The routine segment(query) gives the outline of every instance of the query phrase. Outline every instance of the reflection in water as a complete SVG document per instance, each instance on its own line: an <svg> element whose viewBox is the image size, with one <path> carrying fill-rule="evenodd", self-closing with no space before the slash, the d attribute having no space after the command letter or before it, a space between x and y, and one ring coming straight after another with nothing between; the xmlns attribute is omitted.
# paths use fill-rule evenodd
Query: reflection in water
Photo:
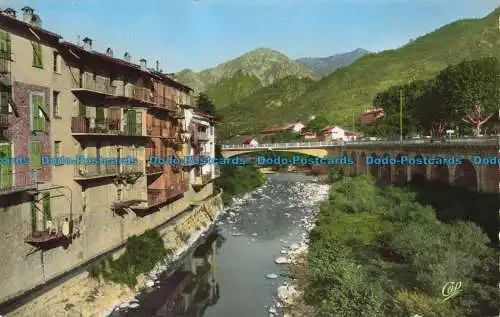
<svg viewBox="0 0 500 317"><path fill-rule="evenodd" d="M201 317L209 306L215 305L219 298L219 287L216 279L214 258L216 245L221 238L215 232L208 236L204 243L197 247L190 255L186 256L181 267L167 278L163 278L152 288L137 297L140 304L139 307L132 308L130 307L115 312L110 316L131 317Z"/></svg>

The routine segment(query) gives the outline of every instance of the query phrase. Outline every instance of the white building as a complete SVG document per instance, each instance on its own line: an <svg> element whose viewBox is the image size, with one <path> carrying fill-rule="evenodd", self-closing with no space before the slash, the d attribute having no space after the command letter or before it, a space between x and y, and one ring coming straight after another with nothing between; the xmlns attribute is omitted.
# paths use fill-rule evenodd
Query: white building
<svg viewBox="0 0 500 317"><path fill-rule="evenodd" d="M345 130L342 128L338 126L328 126L321 131L326 141L335 140L351 141L356 140L358 136L356 133L349 131Z"/></svg>
<svg viewBox="0 0 500 317"><path fill-rule="evenodd" d="M251 136L247 137L245 137L242 143L245 145L256 146L260 145L259 144L259 143L256 138L255 138Z"/></svg>
<svg viewBox="0 0 500 317"><path fill-rule="evenodd" d="M215 155L215 118L209 115L197 112L192 108L185 108L184 132L183 136L185 140L189 141L185 150L185 156L200 160L209 159L213 162ZM189 177L190 184L198 186L203 185L214 179L216 176L216 165L209 162L205 164L195 164L190 168Z"/></svg>
<svg viewBox="0 0 500 317"><path fill-rule="evenodd" d="M300 122L298 122L291 124L288 128L290 132L297 133L301 133L302 129L306 126L304 124Z"/></svg>

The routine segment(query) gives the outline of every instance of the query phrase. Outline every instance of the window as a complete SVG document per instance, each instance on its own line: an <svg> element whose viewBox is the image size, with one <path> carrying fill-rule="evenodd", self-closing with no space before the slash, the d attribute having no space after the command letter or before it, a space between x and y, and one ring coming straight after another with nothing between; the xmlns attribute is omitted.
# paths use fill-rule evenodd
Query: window
<svg viewBox="0 0 500 317"><path fill-rule="evenodd" d="M40 43L32 42L33 52L33 62L32 66L35 67L40 68L44 69L43 68L42 47Z"/></svg>
<svg viewBox="0 0 500 317"><path fill-rule="evenodd" d="M55 51L53 51L53 72L56 73L60 73L60 60L59 53Z"/></svg>
<svg viewBox="0 0 500 317"><path fill-rule="evenodd" d="M40 168L41 166L41 145L40 141L30 141L29 155L30 161L30 167L33 168Z"/></svg>
<svg viewBox="0 0 500 317"><path fill-rule="evenodd" d="M10 104L11 96L12 95L10 90L6 89L0 89L0 113L5 114L7 114L12 112L12 108Z"/></svg>
<svg viewBox="0 0 500 317"><path fill-rule="evenodd" d="M37 94L32 94L31 105L31 123L32 131L37 131L35 132L43 131L44 124L44 120L40 114L40 112L43 106L43 95Z"/></svg>
<svg viewBox="0 0 500 317"><path fill-rule="evenodd" d="M54 141L54 157L60 157L61 155L61 141Z"/></svg>
<svg viewBox="0 0 500 317"><path fill-rule="evenodd" d="M53 93L53 116L56 118L60 118L59 105L59 97L60 93L59 92L54 90Z"/></svg>

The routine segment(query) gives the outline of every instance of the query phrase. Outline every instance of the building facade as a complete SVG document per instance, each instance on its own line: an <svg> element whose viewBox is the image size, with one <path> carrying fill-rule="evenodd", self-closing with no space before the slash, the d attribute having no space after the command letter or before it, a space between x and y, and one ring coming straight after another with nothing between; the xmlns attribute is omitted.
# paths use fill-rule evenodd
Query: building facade
<svg viewBox="0 0 500 317"><path fill-rule="evenodd" d="M193 91L157 69L148 68L144 59L138 64L132 63L127 52L122 59L115 57L111 48L104 53L93 51L91 38L85 38L82 45L66 42L58 35L41 28L41 19L32 8L24 7L20 18L12 8L0 13L0 155L3 162L10 160L13 164L0 164L0 208L1 212L0 236L7 247L0 254L0 303L19 295L124 243L128 237L163 224L189 206L193 200L201 200L213 194L213 185L208 182L194 190L189 186L189 171L179 165L151 164L150 157L182 156L190 141L181 136L187 131L184 107L193 107L194 101ZM207 127L207 144L200 153L214 155L215 128L209 119ZM195 166L202 172L212 172L213 167Z"/></svg>

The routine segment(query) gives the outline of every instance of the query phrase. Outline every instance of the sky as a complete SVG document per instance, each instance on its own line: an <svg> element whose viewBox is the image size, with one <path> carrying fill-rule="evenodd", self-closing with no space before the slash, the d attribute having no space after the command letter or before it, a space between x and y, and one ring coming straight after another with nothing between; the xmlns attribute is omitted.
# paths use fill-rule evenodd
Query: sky
<svg viewBox="0 0 500 317"><path fill-rule="evenodd" d="M176 72L186 68L198 71L215 66L257 48L266 47L277 50L291 58L328 56L361 48L374 52L400 47L415 38L461 18L481 18L500 6L500 0L140 0L0 0L0 8L12 7L21 15L20 9L26 5L32 7L42 20L44 28L59 34L67 41L75 42L86 37L92 38L94 50L105 52L107 47L112 47L116 57L122 57L126 51L130 53L134 62L144 57L152 68L157 59L165 72Z"/></svg>

